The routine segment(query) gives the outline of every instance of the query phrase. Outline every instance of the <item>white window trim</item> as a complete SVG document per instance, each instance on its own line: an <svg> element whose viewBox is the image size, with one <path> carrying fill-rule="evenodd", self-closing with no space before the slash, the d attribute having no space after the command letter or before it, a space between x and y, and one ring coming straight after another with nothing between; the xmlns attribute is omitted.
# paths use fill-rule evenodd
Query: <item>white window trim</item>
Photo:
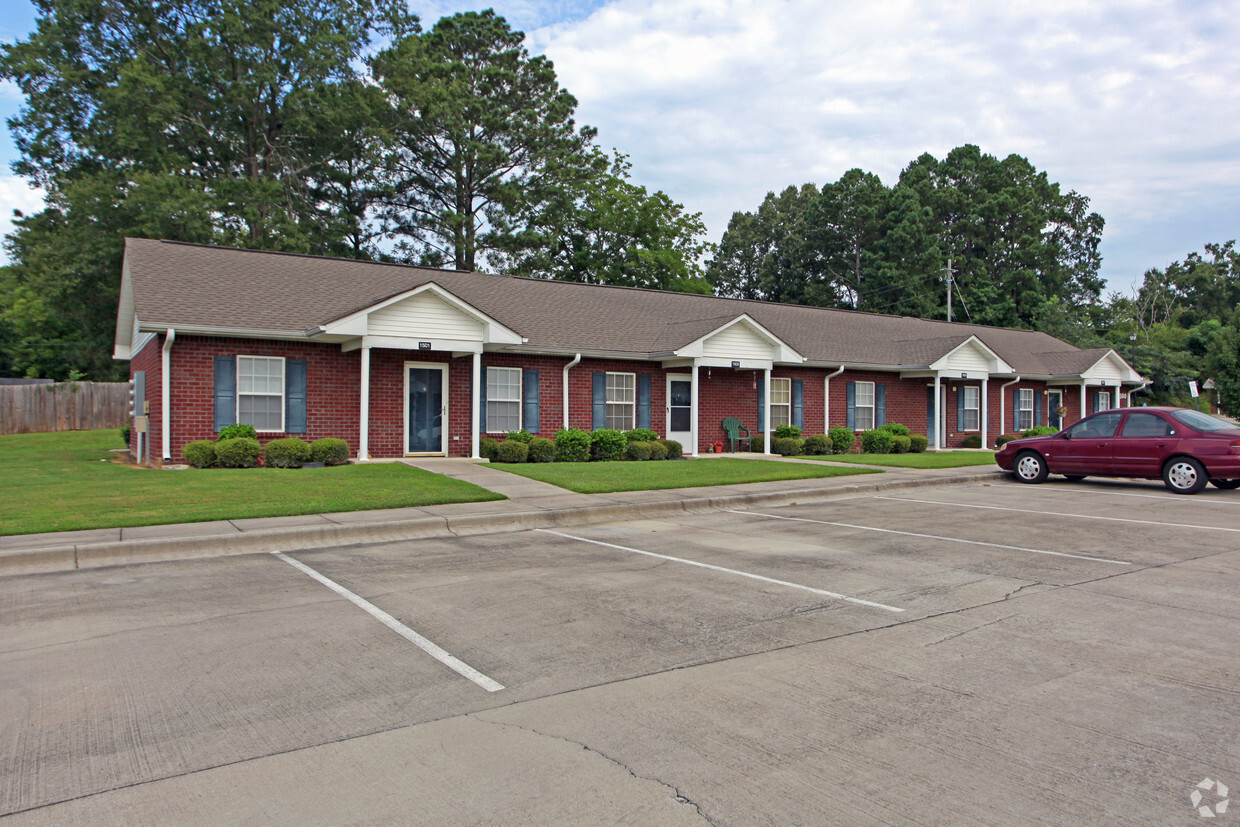
<svg viewBox="0 0 1240 827"><path fill-rule="evenodd" d="M965 426L964 422L958 423L961 432L980 432L981 413L980 408L980 387L976 386L961 386L960 391L964 396L963 410L965 415L964 419L967 421L969 411L977 411L977 426L971 428ZM970 390L976 395L976 403L973 407L968 404L968 399Z"/></svg>
<svg viewBox="0 0 1240 827"><path fill-rule="evenodd" d="M1024 430L1034 427L1034 390L1027 388L1018 389L1017 400L1018 425L1016 430ZM1028 412L1028 425L1023 424L1024 414ZM1028 400L1028 407L1025 407L1024 402L1027 396Z"/></svg>
<svg viewBox="0 0 1240 827"><path fill-rule="evenodd" d="M1112 410L1115 406L1113 392L1103 390L1095 392L1095 399L1094 403L1098 411Z"/></svg>
<svg viewBox="0 0 1240 827"><path fill-rule="evenodd" d="M280 429L260 429L255 427L256 433L285 433L287 408L286 398L287 394L287 366L285 357L250 354L237 354L235 364L236 384L234 421L240 424L249 424L241 423L240 404L242 396L269 397L277 394L245 392L240 390L241 378L241 359L251 359L277 360L281 363L280 400Z"/></svg>
<svg viewBox="0 0 1240 827"><path fill-rule="evenodd" d="M856 381L854 385L854 431L861 432L877 427L876 422L876 383L872 381ZM860 402L861 395L860 390L863 386L868 386L870 390L870 404L863 406ZM862 426L860 412L867 409L870 413L868 426Z"/></svg>
<svg viewBox="0 0 1240 827"><path fill-rule="evenodd" d="M775 410L780 409L786 410L786 421L781 424L792 425L792 380L789 378L779 378L773 377L771 380L771 390L772 400L770 405L772 424L772 429L781 425L776 424L778 418ZM777 383L787 383L787 397L788 401L785 403L775 403Z"/></svg>
<svg viewBox="0 0 1240 827"><path fill-rule="evenodd" d="M636 426L637 384L637 373L609 371L605 373L608 378L614 376L626 376L632 378L632 385L633 397L632 401L621 401L613 400L610 396L610 382L605 381L605 390L604 427L608 427L607 419L611 418L607 414L608 406L617 405L623 405L629 407L628 426L617 430L633 430Z"/></svg>
<svg viewBox="0 0 1240 827"><path fill-rule="evenodd" d="M492 402L516 402L518 427L510 430L521 431L524 427L523 416L524 412L523 395L524 374L522 368L502 365L486 366L486 379L489 383L489 371L494 370L516 371L518 375L516 384L517 394L516 399L495 399L491 396L488 386L487 401L487 433L504 433L510 429L498 430L492 427L492 421L490 406Z"/></svg>

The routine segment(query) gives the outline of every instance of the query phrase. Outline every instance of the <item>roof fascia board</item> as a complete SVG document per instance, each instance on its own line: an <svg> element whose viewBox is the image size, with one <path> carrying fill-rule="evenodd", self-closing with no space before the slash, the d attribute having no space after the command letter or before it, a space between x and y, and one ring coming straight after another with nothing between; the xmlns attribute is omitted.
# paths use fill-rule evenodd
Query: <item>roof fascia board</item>
<svg viewBox="0 0 1240 827"><path fill-rule="evenodd" d="M1081 378L1087 380L1095 378L1095 369L1105 361L1110 361L1118 367L1123 375L1120 382L1139 382L1144 380L1113 348L1105 353L1092 365L1080 374Z"/></svg>
<svg viewBox="0 0 1240 827"><path fill-rule="evenodd" d="M939 370L941 365L945 363L950 357L963 348L970 345L974 345L983 350L991 361L990 373L1014 373L1014 369L1001 358L998 354L975 335L970 335L966 340L950 350L930 365L931 370Z"/></svg>
<svg viewBox="0 0 1240 827"><path fill-rule="evenodd" d="M122 280L120 288L117 312L117 321L114 339L114 359L128 359L133 342L134 319L136 314L132 288L132 280L127 250L122 265ZM122 356L116 355L122 351L127 355Z"/></svg>
<svg viewBox="0 0 1240 827"><path fill-rule="evenodd" d="M433 281L431 281L314 329L314 335L332 334L365 335L365 327L368 316L372 313L425 292L429 292L480 323L485 327L484 342L491 343L522 344L525 340L518 333L465 302Z"/></svg>
<svg viewBox="0 0 1240 827"><path fill-rule="evenodd" d="M296 341L306 341L311 339L304 330L264 329L207 325L190 325L171 323L151 323L143 322L139 328L142 333L161 333L172 327L181 335L194 335L237 338L265 338Z"/></svg>
<svg viewBox="0 0 1240 827"><path fill-rule="evenodd" d="M730 321L712 330L681 348L676 349L673 354L677 356L693 358L701 357L706 340L738 324L745 323L754 329L758 334L779 351L774 361L798 364L803 364L808 360L774 334L756 321L747 313L742 313Z"/></svg>

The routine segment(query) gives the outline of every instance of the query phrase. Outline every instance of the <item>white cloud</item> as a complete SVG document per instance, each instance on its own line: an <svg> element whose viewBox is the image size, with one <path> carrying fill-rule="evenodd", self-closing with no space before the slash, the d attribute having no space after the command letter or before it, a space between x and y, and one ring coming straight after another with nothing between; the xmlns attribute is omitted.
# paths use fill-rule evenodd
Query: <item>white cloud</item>
<svg viewBox="0 0 1240 827"><path fill-rule="evenodd" d="M957 145L974 142L993 155L1022 154L1062 186L1086 194L1107 221L1104 272L1119 290L1174 248L1179 258L1207 241L1238 235L1233 222L1219 221L1216 213L1240 187L1240 164L1234 151L1240 141L1240 56L1229 46L1240 37L1240 21L1223 2L995 3L984 0L941 2L900 0L831 4L805 0L617 0L584 17L529 31L531 49L554 60L561 83L579 98L579 121L600 127L600 142L631 154L635 178L703 212L712 238L721 235L733 210L754 210L767 190L834 179L853 166L873 171L891 184L905 164L925 151L941 156ZM1193 234L1168 238L1170 224Z"/></svg>
<svg viewBox="0 0 1240 827"><path fill-rule="evenodd" d="M0 237L6 236L12 229L12 222L15 210L27 215L40 211L43 207L44 192L40 189L32 189L24 179L10 175L0 175ZM0 252L0 260L6 257Z"/></svg>

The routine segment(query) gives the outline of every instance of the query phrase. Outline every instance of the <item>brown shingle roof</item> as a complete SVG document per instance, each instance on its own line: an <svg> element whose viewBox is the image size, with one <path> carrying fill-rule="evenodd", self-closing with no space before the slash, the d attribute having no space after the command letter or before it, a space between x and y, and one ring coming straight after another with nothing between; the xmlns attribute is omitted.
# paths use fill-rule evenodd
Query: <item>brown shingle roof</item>
<svg viewBox="0 0 1240 827"><path fill-rule="evenodd" d="M432 281L527 339L526 349L602 352L642 356L681 348L744 313L813 362L894 367L926 366L974 334L1019 373L1032 376L1064 373L1063 366L1095 363L1099 358L1040 332L659 291L428 269L408 266L128 238L126 254L136 315L147 326L306 332Z"/></svg>

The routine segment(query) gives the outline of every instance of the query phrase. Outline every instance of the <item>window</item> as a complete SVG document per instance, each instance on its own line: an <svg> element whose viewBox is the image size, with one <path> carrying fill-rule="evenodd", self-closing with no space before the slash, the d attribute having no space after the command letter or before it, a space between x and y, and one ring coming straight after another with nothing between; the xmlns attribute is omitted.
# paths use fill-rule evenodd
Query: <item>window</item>
<svg viewBox="0 0 1240 827"><path fill-rule="evenodd" d="M635 427L636 373L617 373L607 372L606 377L606 429L630 430Z"/></svg>
<svg viewBox="0 0 1240 827"><path fill-rule="evenodd" d="M1172 431L1170 423L1154 413L1130 413L1125 421L1121 436L1126 437L1162 437L1170 435Z"/></svg>
<svg viewBox="0 0 1240 827"><path fill-rule="evenodd" d="M1095 402L1095 411L1101 411L1108 410L1114 407L1111 393L1106 391L1100 391L1096 393Z"/></svg>
<svg viewBox="0 0 1240 827"><path fill-rule="evenodd" d="M875 427L875 383L859 381L855 383L855 414L854 429L862 431L871 429Z"/></svg>
<svg viewBox="0 0 1240 827"><path fill-rule="evenodd" d="M237 358L237 423L250 425L260 432L284 432L284 386L285 360L281 357L239 356Z"/></svg>
<svg viewBox="0 0 1240 827"><path fill-rule="evenodd" d="M1034 391L1031 389L1019 389L1017 393L1016 410L1017 408L1017 430L1025 430L1033 427L1034 399Z"/></svg>
<svg viewBox="0 0 1240 827"><path fill-rule="evenodd" d="M772 428L791 424L792 393L791 388L792 380L787 378L772 378L771 383L771 401L770 408L772 424Z"/></svg>
<svg viewBox="0 0 1240 827"><path fill-rule="evenodd" d="M521 430L521 387L522 373L520 368L488 367L487 372L486 430L491 433Z"/></svg>
<svg viewBox="0 0 1240 827"><path fill-rule="evenodd" d="M970 431L980 429L980 388L973 386L963 386L960 391L963 395L963 416L962 421L959 425L960 429Z"/></svg>

